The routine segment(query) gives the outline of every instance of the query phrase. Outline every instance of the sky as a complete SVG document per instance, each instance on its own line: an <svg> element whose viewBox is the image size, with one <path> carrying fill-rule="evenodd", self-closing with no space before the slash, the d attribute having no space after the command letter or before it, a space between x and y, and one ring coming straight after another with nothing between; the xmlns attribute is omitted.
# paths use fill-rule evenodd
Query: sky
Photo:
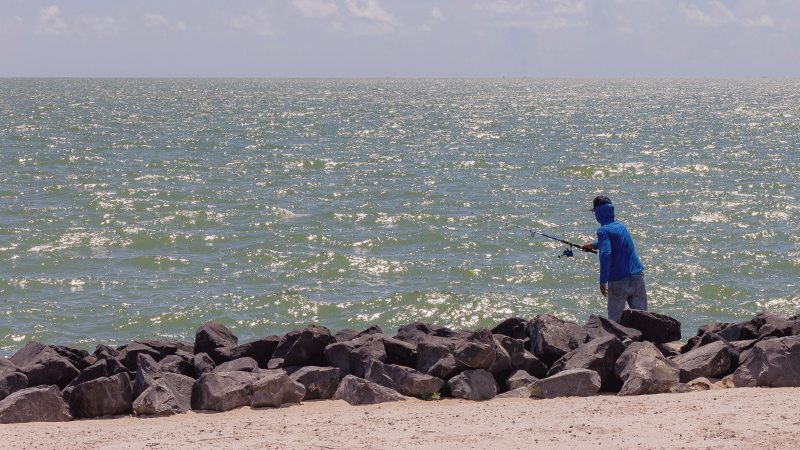
<svg viewBox="0 0 800 450"><path fill-rule="evenodd" d="M91 0L0 0L0 77L421 77L706 78L800 78L800 0L287 0L163 0L159 1Z"/></svg>

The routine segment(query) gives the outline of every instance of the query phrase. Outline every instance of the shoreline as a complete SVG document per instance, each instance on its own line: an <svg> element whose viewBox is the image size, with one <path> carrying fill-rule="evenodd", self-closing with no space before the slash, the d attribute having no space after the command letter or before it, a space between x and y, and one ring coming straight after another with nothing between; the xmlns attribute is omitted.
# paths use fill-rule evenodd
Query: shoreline
<svg viewBox="0 0 800 450"><path fill-rule="evenodd" d="M0 449L73 448L106 450L129 449L184 449L189 444L192 448L339 449L351 448L378 449L434 448L442 449L483 448L518 449L534 448L605 449L654 448L721 449L756 448L791 449L800 448L800 388L743 388L687 393L624 397L605 395L544 400L522 399L496 399L480 402L452 399L429 402L417 400L350 407L345 401L306 401L301 404L276 408L240 408L226 412L196 412L160 418L135 417L130 415L56 423L33 423L0 425Z"/></svg>

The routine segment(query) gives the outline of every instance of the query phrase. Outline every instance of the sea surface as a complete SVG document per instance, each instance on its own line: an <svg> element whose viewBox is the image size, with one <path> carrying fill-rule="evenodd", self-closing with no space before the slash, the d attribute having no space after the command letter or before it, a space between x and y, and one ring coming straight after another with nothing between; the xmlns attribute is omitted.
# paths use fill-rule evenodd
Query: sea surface
<svg viewBox="0 0 800 450"><path fill-rule="evenodd" d="M562 80L518 79L453 80L351 79L0 79L0 355L10 355L31 340L93 349L98 343L117 345L139 338L167 337L193 340L195 328L212 319L231 328L241 343L315 322L335 330L380 325L387 334L416 319L457 328L490 326L507 317L549 313L582 323L592 314L606 314L605 299L599 294L597 256L581 252L559 259L565 245L505 224L516 224L578 243L593 241L598 226L590 210L592 197L603 193L613 200L619 220L629 226L644 266L651 310L680 319L685 339L705 323L742 320L768 307L791 315L800 313L800 80Z"/></svg>

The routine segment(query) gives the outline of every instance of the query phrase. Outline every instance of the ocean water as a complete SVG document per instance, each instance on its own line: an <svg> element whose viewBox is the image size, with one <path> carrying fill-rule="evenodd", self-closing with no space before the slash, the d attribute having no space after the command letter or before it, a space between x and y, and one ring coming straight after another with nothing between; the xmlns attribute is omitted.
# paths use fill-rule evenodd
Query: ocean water
<svg viewBox="0 0 800 450"><path fill-rule="evenodd" d="M453 327L491 326L504 318L549 313L582 323L592 314L605 314L605 299L599 295L597 256L578 252L571 258L559 258L564 245L473 214L482 213L579 243L594 240L597 224L589 211L592 197L602 193L614 200L618 219L629 226L645 269L651 309L681 320L685 339L702 324L748 318L767 307L788 314L800 313L800 80L493 80L1 79L0 84L0 354L10 355L31 339L92 349L98 343L121 344L137 338L168 337L192 340L196 328L210 319L228 325L243 342L315 322L336 330L378 324L391 335L399 325L419 319Z"/></svg>

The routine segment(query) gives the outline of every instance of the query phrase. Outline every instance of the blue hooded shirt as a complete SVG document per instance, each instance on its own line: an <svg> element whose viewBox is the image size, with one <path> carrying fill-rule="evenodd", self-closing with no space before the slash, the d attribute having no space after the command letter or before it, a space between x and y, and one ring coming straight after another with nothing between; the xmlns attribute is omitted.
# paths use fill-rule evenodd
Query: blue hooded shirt
<svg viewBox="0 0 800 450"><path fill-rule="evenodd" d="M643 267L635 250L634 244L628 229L614 218L614 205L607 203L594 208L596 220L602 225L597 231L598 241L593 243L593 248L599 250L600 270L600 283L620 280L632 275L643 271Z"/></svg>

